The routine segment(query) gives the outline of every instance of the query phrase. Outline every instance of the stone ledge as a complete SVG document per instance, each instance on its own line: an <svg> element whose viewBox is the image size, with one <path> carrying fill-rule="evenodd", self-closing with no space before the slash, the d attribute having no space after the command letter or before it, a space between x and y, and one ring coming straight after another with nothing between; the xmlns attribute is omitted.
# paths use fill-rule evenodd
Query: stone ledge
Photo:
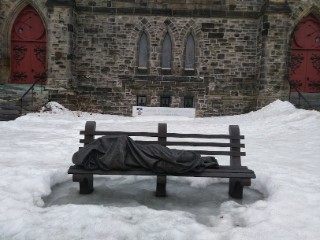
<svg viewBox="0 0 320 240"><path fill-rule="evenodd" d="M101 13L114 14L116 15L119 14L127 15L125 14L134 15L162 16L185 17L192 17L210 18L214 17L223 18L245 18L256 19L260 17L262 13L254 11L250 12L244 11L235 11L221 10L199 9L192 9L194 10L186 9L172 9L150 8L138 8L140 7L132 8L120 8L106 7L84 6L77 6L75 11L82 12Z"/></svg>
<svg viewBox="0 0 320 240"><path fill-rule="evenodd" d="M167 81L174 82L197 82L195 83L204 82L208 82L210 78L206 78L198 76L186 76L166 75L136 75L132 76L124 75L119 75L119 79L120 79L124 82L128 82L145 81L150 82L154 81L163 82L161 81L169 82Z"/></svg>
<svg viewBox="0 0 320 240"><path fill-rule="evenodd" d="M75 5L74 1L70 0L47 0L45 4L47 7L60 6L73 6Z"/></svg>

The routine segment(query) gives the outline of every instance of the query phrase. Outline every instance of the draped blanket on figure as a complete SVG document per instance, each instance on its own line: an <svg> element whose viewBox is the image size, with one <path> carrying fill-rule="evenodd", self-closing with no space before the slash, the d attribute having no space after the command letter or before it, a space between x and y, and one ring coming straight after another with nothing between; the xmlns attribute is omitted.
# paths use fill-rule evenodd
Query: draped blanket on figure
<svg viewBox="0 0 320 240"><path fill-rule="evenodd" d="M214 157L201 157L201 155L193 151L170 149L164 146L157 144L146 144L146 145L137 143L129 137L124 135L116 136L104 136L95 140L78 151L74 154L72 160L75 165L80 166L86 169L121 170L129 170L135 168L143 168L151 170L158 173L184 173L190 171L200 172L207 168L219 168L218 163Z"/></svg>

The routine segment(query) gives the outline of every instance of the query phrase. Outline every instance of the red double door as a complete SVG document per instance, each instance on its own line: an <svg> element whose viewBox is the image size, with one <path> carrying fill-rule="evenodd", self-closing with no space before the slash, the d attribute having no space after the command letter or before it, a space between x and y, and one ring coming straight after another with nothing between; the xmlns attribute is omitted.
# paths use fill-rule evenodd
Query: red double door
<svg viewBox="0 0 320 240"><path fill-rule="evenodd" d="M32 6L29 5L23 9L17 17L13 25L11 33L11 83L22 84L31 84L37 81L37 83L45 82L46 78L46 69L47 65L46 54L46 31L42 20L38 13Z"/></svg>
<svg viewBox="0 0 320 240"><path fill-rule="evenodd" d="M291 91L297 91L308 93L320 93L320 23L318 19L312 15L307 15L298 25L295 30L291 47L291 60L290 79Z"/></svg>

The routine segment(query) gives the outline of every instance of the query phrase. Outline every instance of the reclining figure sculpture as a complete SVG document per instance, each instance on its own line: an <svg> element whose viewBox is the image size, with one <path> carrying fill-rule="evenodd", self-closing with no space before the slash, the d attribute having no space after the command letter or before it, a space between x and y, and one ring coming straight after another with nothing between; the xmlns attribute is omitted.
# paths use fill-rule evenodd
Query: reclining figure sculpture
<svg viewBox="0 0 320 240"><path fill-rule="evenodd" d="M135 168L143 168L151 170L157 173L162 173L181 174L191 171L200 172L207 168L220 168L217 161L213 156L204 157L193 151L189 151L173 149L157 144L149 144L145 145L136 142L126 135L118 135L116 136L111 135L101 137L82 148L74 154L72 160L75 165L92 170L96 169L109 170L129 170Z"/></svg>

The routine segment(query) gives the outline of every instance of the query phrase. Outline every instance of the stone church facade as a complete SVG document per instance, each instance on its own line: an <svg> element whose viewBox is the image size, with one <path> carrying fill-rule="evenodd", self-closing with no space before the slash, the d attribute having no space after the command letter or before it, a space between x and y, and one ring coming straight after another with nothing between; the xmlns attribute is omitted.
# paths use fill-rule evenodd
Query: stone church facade
<svg viewBox="0 0 320 240"><path fill-rule="evenodd" d="M195 107L197 116L210 116L239 114L258 109L277 99L288 100L290 93L295 91L290 86L290 75L293 70L291 52L293 37L298 25L305 17L312 16L315 22L320 18L320 0L130 0L1 0L0 5L0 63L1 77L0 84L23 83L22 75L14 72L25 53L23 42L17 47L12 47L18 40L13 35L25 34L32 18L40 18L43 24L32 20L43 33L42 37L28 42L38 41L34 50L36 57L46 68L40 75L44 78L50 100L59 102L71 109L125 115L132 115L132 106L139 105L161 107ZM320 82L319 76L313 85L316 93ZM320 39L320 31L316 29L315 42ZM314 48L312 56L316 56L319 42ZM314 64L320 65L320 61L314 60ZM24 21L24 27L19 25Z"/></svg>

